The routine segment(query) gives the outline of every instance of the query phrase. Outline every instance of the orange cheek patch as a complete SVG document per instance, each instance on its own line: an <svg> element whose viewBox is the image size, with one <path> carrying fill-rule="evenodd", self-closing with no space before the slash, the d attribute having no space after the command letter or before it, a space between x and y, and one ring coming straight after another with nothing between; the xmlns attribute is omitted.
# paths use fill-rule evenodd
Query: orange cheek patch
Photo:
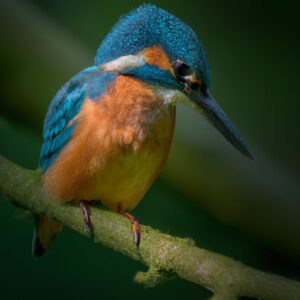
<svg viewBox="0 0 300 300"><path fill-rule="evenodd" d="M158 46L153 46L144 50L140 53L144 58L147 64L153 65L158 67L164 70L172 70L169 60L165 52Z"/></svg>

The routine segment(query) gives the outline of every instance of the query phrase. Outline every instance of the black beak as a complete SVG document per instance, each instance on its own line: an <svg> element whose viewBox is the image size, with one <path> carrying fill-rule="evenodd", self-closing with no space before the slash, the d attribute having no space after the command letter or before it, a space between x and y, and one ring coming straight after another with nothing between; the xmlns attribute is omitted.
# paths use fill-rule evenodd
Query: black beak
<svg viewBox="0 0 300 300"><path fill-rule="evenodd" d="M210 94L208 90L204 92L200 92L192 91L189 94L190 99L197 105L207 118L220 133L239 151L247 157L253 160L253 157L249 151L244 141L242 140L237 131L227 116L224 112L219 106Z"/></svg>

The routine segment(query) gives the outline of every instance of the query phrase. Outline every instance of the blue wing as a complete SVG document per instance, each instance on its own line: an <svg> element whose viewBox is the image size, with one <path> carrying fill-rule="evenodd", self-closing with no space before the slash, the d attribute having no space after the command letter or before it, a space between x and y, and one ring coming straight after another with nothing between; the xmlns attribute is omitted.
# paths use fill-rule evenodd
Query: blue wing
<svg viewBox="0 0 300 300"><path fill-rule="evenodd" d="M85 98L88 97L92 99L100 96L105 91L105 87L114 80L115 75L111 73L102 73L96 65L85 69L76 75L62 87L53 99L49 107L45 118L43 136L43 143L40 155L39 166L45 171L49 168L60 152L69 140L76 125L68 126L69 122L77 115Z"/></svg>

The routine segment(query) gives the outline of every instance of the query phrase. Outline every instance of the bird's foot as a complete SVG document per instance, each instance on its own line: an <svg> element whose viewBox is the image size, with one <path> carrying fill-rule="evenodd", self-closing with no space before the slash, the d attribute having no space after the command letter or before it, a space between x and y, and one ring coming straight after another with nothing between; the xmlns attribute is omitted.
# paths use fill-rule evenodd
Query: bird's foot
<svg viewBox="0 0 300 300"><path fill-rule="evenodd" d="M93 228L90 217L90 207L87 201L83 200L80 200L80 206L83 217L84 222L89 231L91 237L95 236L94 235Z"/></svg>
<svg viewBox="0 0 300 300"><path fill-rule="evenodd" d="M135 245L138 249L140 242L140 238L141 236L139 223L135 218L135 217L128 213L123 213L124 216L129 219L132 225L132 229L133 239Z"/></svg>

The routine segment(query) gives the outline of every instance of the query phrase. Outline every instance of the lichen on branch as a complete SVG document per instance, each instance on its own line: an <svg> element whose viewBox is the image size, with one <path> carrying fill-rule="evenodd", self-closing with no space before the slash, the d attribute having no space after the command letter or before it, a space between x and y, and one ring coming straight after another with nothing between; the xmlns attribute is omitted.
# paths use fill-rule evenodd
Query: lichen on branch
<svg viewBox="0 0 300 300"><path fill-rule="evenodd" d="M214 293L213 299L237 299L244 296L260 299L300 299L300 283L286 278L256 270L230 258L196 247L191 239L180 238L165 234L148 226L141 226L142 240L139 249L134 246L130 230L131 225L124 217L103 209L92 207L91 212L91 217L94 228L94 236L95 242L108 247L148 266L148 272L138 272L135 277L136 282L152 287L167 279L177 276L206 288ZM83 235L90 236L84 224L79 207L75 205L63 205L48 198L42 191L40 182L41 170L32 171L25 169L0 156L0 191L8 200L17 205L36 214L42 214L55 219Z"/></svg>

